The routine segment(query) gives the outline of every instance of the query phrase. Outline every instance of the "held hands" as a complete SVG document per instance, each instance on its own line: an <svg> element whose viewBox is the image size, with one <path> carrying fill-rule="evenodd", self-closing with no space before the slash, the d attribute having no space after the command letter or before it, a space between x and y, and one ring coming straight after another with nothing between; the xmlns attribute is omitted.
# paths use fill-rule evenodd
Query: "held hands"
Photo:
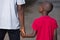
<svg viewBox="0 0 60 40"><path fill-rule="evenodd" d="M22 37L26 36L25 28L24 27L20 27L22 28L20 29Z"/></svg>
<svg viewBox="0 0 60 40"><path fill-rule="evenodd" d="M19 30L21 31L21 36L24 38L30 38L31 36L31 35L26 34L25 29L23 27Z"/></svg>
<svg viewBox="0 0 60 40"><path fill-rule="evenodd" d="M21 36L24 38L33 38L34 37L33 33L29 34L26 34L24 26L23 28L22 26L20 30L21 32Z"/></svg>

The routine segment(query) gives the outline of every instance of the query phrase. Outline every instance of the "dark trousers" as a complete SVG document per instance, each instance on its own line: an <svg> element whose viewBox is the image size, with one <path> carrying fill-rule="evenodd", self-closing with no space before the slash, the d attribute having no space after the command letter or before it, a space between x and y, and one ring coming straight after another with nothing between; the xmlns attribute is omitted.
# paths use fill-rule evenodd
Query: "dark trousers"
<svg viewBox="0 0 60 40"><path fill-rule="evenodd" d="M0 29L0 40L4 40L5 35L8 31L9 39L12 40L20 40L20 31L18 30L8 30Z"/></svg>

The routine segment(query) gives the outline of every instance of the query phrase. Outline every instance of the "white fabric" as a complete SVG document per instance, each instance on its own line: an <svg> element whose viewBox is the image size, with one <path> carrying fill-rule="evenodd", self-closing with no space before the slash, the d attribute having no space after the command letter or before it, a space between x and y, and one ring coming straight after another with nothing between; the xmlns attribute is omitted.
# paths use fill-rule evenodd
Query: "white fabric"
<svg viewBox="0 0 60 40"><path fill-rule="evenodd" d="M25 0L0 0L0 29L19 29L20 28L19 23L18 16L17 15L17 11L16 4L19 5L25 4Z"/></svg>

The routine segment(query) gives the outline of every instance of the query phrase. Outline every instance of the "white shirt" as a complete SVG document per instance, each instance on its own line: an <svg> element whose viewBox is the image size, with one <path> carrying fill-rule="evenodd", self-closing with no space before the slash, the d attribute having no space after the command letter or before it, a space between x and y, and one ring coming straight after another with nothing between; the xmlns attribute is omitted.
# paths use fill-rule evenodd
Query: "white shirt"
<svg viewBox="0 0 60 40"><path fill-rule="evenodd" d="M20 27L18 17L17 13L18 15L17 11L16 4L19 5L25 4L25 0L0 0L0 29L19 29Z"/></svg>

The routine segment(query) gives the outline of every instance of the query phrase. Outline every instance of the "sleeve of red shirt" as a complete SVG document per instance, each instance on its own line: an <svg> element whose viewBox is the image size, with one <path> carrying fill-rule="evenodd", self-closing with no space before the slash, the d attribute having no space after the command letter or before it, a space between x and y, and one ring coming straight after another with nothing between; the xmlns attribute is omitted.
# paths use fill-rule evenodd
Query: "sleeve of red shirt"
<svg viewBox="0 0 60 40"><path fill-rule="evenodd" d="M34 29L36 32L37 28L37 20L34 20L34 22L32 24L33 31Z"/></svg>
<svg viewBox="0 0 60 40"><path fill-rule="evenodd" d="M58 28L58 25L56 19L53 23L53 28L56 29Z"/></svg>

